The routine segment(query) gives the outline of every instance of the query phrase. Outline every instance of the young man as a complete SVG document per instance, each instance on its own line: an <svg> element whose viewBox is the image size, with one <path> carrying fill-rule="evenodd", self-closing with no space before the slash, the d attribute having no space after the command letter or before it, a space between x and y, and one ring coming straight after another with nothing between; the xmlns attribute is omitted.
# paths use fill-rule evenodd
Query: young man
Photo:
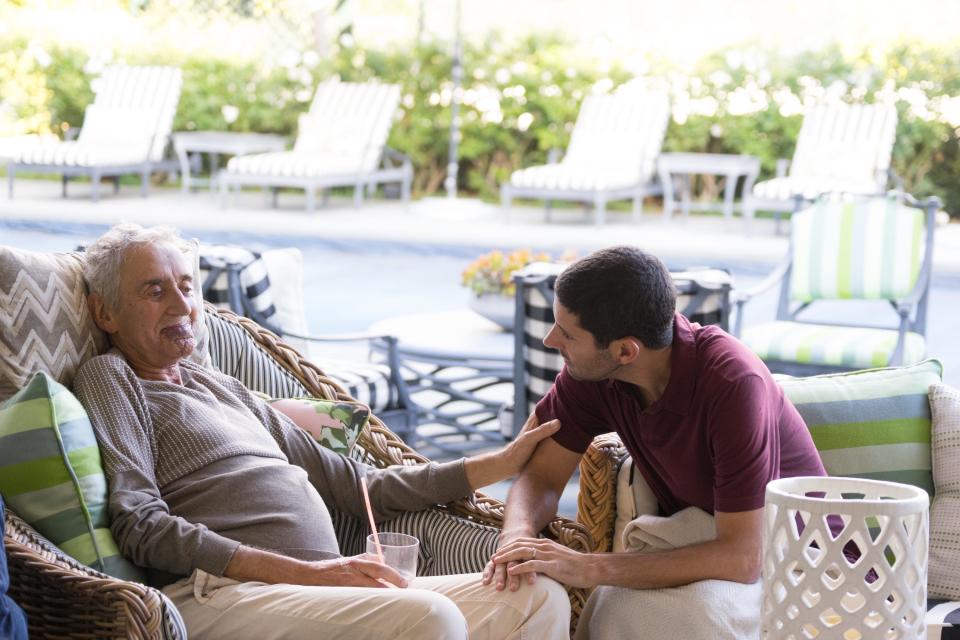
<svg viewBox="0 0 960 640"><path fill-rule="evenodd" d="M762 510L766 483L778 477L826 474L804 422L760 360L738 341L715 326L701 327L675 312L676 294L670 274L658 258L625 245L595 252L568 267L556 280L555 323L543 342L561 353L565 365L550 392L540 402L531 421L560 420L560 430L538 448L509 493L501 543L483 577L500 589L518 590L522 579L532 584L537 572L575 586L598 587L587 604L577 637L656 637L667 633L682 638L755 636L758 621ZM703 542L663 552L580 554L535 536L556 511L559 497L593 437L613 430L619 435L658 502L660 515L668 517L692 505L714 516L716 537ZM712 579L747 585L735 598L752 603L746 620L723 620L724 606L711 609L709 601L682 613L692 628L676 629L678 602L674 588ZM711 625L698 624L698 615L716 618ZM696 597L710 597L708 589Z"/></svg>

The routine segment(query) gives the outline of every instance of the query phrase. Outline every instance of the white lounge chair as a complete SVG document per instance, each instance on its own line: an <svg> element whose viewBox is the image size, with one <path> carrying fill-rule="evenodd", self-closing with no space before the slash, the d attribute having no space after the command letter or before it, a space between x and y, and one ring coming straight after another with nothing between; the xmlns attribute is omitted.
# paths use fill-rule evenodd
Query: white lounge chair
<svg viewBox="0 0 960 640"><path fill-rule="evenodd" d="M89 176L92 182L91 197L95 203L99 198L99 185L101 178L132 174L141 174L141 194L147 196L150 175L162 163L180 96L182 77L181 69L170 67L113 66L104 69L94 101L86 107L83 124L76 140L44 142L27 147L8 163L9 197L13 197L15 175L17 171L61 174L63 194L66 198L68 179L77 176Z"/></svg>
<svg viewBox="0 0 960 640"><path fill-rule="evenodd" d="M353 186L355 206L361 205L364 188L373 189L377 184L400 183L402 200L408 200L413 176L412 166L408 158L386 147L386 142L400 98L400 86L380 83L348 83L333 80L320 84L308 113L300 116L294 150L233 157L218 177L222 206L231 187L238 189L244 185L274 188L274 206L276 202L276 189L280 187L304 188L306 195L306 208L310 212L314 211L316 190L322 189L325 196L329 187Z"/></svg>
<svg viewBox="0 0 960 640"><path fill-rule="evenodd" d="M570 144L561 162L526 168L513 172L508 183L501 186L501 205L508 210L514 197L546 199L548 221L552 200L583 201L593 203L596 225L604 224L607 201L633 198L635 219L641 213L643 196L663 193L660 185L654 182L657 158L660 152L670 113L668 96L664 92L629 89L610 95L592 95L585 98L571 136Z"/></svg>
<svg viewBox="0 0 960 640"><path fill-rule="evenodd" d="M797 198L811 202L823 193L840 192L855 194L880 194L885 192L898 117L895 107L881 104L855 105L842 104L819 104L811 107L804 116L792 162L785 159L778 160L776 177L756 184L744 203L746 218L752 218L756 210L770 210L776 213L778 225L781 212L795 210Z"/></svg>

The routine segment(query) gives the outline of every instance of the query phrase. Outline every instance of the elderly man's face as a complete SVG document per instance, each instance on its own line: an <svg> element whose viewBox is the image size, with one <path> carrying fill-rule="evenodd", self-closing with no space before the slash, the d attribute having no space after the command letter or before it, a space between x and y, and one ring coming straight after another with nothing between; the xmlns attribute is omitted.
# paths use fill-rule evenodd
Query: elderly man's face
<svg viewBox="0 0 960 640"><path fill-rule="evenodd" d="M127 252L120 273L118 309L108 310L97 321L111 336L112 342L132 364L150 368L162 368L172 366L192 352L195 346L194 327L198 312L194 296L192 270L185 256L174 246L164 243L136 246Z"/></svg>

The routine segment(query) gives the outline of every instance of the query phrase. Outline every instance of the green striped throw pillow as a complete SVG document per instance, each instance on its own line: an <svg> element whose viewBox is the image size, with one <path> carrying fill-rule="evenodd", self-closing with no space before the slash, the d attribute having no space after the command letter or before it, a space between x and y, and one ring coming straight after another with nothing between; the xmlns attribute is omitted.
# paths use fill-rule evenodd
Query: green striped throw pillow
<svg viewBox="0 0 960 640"><path fill-rule="evenodd" d="M931 469L931 413L927 393L930 385L942 381L942 365L938 360L929 359L908 367L888 368L797 378L777 376L778 381L805 421L829 475L888 480L920 486L932 495L934 491Z"/></svg>
<svg viewBox="0 0 960 640"><path fill-rule="evenodd" d="M121 556L110 531L107 504L108 490L93 429L84 408L68 389L41 371L33 377L24 388L0 405L0 490L11 509L69 555L93 568L122 579L143 581L145 576L141 570Z"/></svg>

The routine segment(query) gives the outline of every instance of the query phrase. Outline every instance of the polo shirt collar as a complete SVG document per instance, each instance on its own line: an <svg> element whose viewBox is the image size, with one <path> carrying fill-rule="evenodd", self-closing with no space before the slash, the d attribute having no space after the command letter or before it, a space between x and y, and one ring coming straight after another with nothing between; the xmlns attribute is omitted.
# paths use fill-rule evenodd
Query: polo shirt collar
<svg viewBox="0 0 960 640"><path fill-rule="evenodd" d="M674 317L674 330L671 354L671 372L666 389L660 398L647 408L646 412L653 414L666 410L679 415L686 415L692 405L696 379L696 340L694 329L689 320L677 312ZM629 383L618 383L624 385L629 385Z"/></svg>

